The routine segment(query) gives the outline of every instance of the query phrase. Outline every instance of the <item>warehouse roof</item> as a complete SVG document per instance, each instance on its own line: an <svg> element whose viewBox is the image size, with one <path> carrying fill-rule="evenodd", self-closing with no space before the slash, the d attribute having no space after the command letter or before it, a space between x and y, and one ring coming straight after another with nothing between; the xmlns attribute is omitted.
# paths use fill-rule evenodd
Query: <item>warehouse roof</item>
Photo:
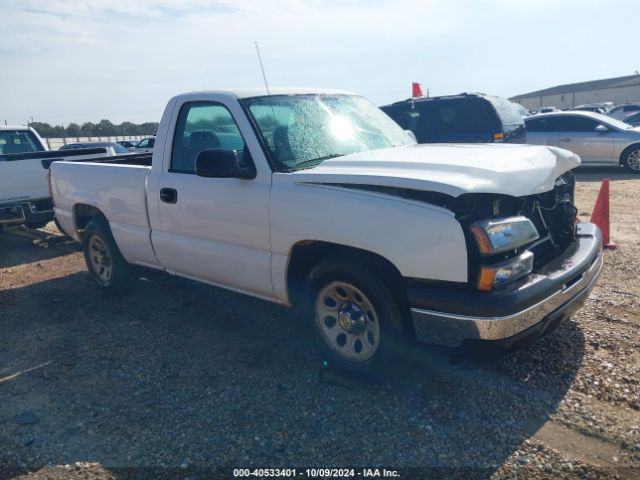
<svg viewBox="0 0 640 480"><path fill-rule="evenodd" d="M523 98L562 94L576 92L618 87L625 87L629 86L640 85L640 74L633 75L583 82L561 85L528 93L517 95L510 99L515 100Z"/></svg>

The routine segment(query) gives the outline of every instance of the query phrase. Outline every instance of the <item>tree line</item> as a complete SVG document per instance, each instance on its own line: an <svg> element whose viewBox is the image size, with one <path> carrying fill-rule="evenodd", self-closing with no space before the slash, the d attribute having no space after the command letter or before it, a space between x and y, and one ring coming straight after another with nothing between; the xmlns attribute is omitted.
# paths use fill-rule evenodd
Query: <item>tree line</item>
<svg viewBox="0 0 640 480"><path fill-rule="evenodd" d="M118 136L127 136L150 135L155 134L158 128L158 122L148 122L137 124L125 121L118 125L114 124L110 120L103 119L98 123L86 122L82 124L71 123L66 126L60 125L52 125L42 122L31 122L29 125L35 129L41 137L48 138L75 137L95 137Z"/></svg>

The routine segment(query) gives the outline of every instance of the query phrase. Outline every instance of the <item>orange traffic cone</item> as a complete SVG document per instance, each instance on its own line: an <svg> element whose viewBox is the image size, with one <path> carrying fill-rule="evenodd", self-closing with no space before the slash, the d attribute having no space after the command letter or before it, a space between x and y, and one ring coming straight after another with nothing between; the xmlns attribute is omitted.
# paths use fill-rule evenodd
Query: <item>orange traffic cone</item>
<svg viewBox="0 0 640 480"><path fill-rule="evenodd" d="M614 249L617 247L615 243L610 240L610 229L609 206L609 179L604 179L601 186L591 217L590 221L598 226L602 230L604 248L610 249Z"/></svg>

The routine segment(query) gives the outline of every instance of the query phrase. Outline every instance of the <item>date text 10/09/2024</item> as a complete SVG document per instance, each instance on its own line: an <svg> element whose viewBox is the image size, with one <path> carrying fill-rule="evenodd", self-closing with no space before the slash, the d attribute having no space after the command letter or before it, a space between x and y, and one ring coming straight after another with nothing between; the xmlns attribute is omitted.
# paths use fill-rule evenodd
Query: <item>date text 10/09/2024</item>
<svg viewBox="0 0 640 480"><path fill-rule="evenodd" d="M308 468L304 469L272 468L258 468L256 469L233 469L233 476L238 478L245 477L255 477L260 478L269 477L292 478L300 477L305 478L400 478L400 474L395 470L383 468L361 468L357 469L349 468L345 469L327 468Z"/></svg>

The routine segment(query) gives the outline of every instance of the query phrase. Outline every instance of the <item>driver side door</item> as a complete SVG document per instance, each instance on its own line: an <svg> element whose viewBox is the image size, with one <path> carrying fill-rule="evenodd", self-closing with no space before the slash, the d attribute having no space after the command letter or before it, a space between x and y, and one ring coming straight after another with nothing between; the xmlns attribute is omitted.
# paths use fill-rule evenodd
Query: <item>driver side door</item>
<svg viewBox="0 0 640 480"><path fill-rule="evenodd" d="M164 160L162 172L149 189L149 196L156 196L151 203L157 207L149 213L152 224L152 243L160 264L169 271L180 275L269 299L273 296L270 274L269 216L268 205L271 175L267 165L257 164L257 176L252 179L228 178L209 178L196 175L195 167L197 155L204 149L219 148L236 150L247 159L256 158L257 152L251 152L245 141L250 131L242 131L230 109L222 103L210 101L195 101L182 104L178 113L171 147Z"/></svg>

